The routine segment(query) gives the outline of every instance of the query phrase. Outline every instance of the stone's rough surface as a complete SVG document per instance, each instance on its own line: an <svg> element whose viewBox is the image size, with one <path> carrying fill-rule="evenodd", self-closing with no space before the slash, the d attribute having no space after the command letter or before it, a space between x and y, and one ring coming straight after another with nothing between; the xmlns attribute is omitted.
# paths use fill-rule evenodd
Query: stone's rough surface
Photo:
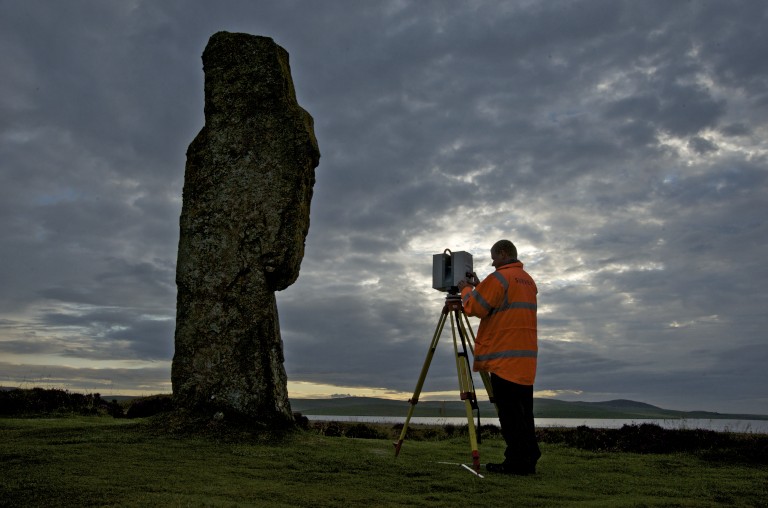
<svg viewBox="0 0 768 508"><path fill-rule="evenodd" d="M290 72L288 53L269 38L220 31L212 36L203 54L205 81L205 125L188 148L183 197L176 282L178 290L175 347L172 369L173 397L178 408L202 415L230 417L269 424L292 421L274 291L286 288L297 279L309 226L309 211L319 154L311 116L298 105Z"/></svg>

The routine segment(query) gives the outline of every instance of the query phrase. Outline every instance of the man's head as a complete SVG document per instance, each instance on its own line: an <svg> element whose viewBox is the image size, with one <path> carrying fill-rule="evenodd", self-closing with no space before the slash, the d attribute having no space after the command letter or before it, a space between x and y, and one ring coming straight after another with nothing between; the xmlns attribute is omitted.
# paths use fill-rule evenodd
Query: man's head
<svg viewBox="0 0 768 508"><path fill-rule="evenodd" d="M496 268L517 260L517 250L514 244L508 240L500 240L491 247L492 266Z"/></svg>

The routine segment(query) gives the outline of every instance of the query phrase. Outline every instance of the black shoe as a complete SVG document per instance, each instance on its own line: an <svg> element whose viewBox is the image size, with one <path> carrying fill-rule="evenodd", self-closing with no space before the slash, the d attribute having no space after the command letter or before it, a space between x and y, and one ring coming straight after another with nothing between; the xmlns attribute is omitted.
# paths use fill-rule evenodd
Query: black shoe
<svg viewBox="0 0 768 508"><path fill-rule="evenodd" d="M486 464L486 471L493 473L516 475L521 475L519 476L535 474L535 466L525 466L502 463L490 463Z"/></svg>

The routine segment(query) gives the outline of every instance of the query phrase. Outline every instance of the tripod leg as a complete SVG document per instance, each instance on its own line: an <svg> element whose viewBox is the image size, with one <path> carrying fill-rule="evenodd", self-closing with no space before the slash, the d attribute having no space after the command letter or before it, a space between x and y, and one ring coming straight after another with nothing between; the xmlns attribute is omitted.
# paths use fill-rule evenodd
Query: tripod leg
<svg viewBox="0 0 768 508"><path fill-rule="evenodd" d="M407 431L408 426L416 405L422 388L427 375L428 370L436 349L447 317L447 312L442 312L436 328L425 360L421 370L413 396L409 401L410 407L398 441L394 443L396 457L398 456Z"/></svg>
<svg viewBox="0 0 768 508"><path fill-rule="evenodd" d="M481 371L480 376L489 398L490 402L494 404L498 415L498 409L495 404L492 386L489 373ZM467 316L463 311L461 315L464 319L459 321L465 326L465 330L468 330L471 338L468 342L470 351L474 358L474 350L475 336L474 334Z"/></svg>
<svg viewBox="0 0 768 508"><path fill-rule="evenodd" d="M467 417L473 467L475 471L480 471L480 466L479 449L476 430L473 419L473 408L476 407L476 396L472 380L472 375L466 351L463 346L461 351L459 351L456 333L456 326L460 327L459 333L463 333L462 328L463 324L460 320L459 314L456 310L456 322L454 322L454 317L452 313L451 318L451 322L456 363L461 398L464 402Z"/></svg>

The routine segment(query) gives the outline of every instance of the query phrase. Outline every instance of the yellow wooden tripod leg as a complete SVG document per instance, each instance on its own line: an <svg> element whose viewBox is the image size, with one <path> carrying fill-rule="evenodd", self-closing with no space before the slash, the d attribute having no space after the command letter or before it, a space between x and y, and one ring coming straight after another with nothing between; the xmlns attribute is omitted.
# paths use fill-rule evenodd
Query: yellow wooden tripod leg
<svg viewBox="0 0 768 508"><path fill-rule="evenodd" d="M498 409L496 406L491 382L489 373L484 371L480 371L480 376L487 393L489 397L490 402L494 404L498 414ZM466 323L465 329L469 331L469 337L470 335L472 340L468 341L470 351L474 358L474 349L475 337L472 329L470 323L466 314L462 312L463 319L462 323Z"/></svg>
<svg viewBox="0 0 768 508"><path fill-rule="evenodd" d="M463 323L458 315L456 319L457 323L454 323L453 315L451 315L451 321L455 355L460 391L460 397L464 402L467 420L471 451L472 464L475 471L480 471L480 464L479 449L476 430L473 419L473 403L476 402L476 396L473 385L467 355L463 350L459 352L455 325L460 327L459 332L466 336L466 330ZM460 312L456 314L464 314Z"/></svg>
<svg viewBox="0 0 768 508"><path fill-rule="evenodd" d="M473 419L473 411L472 402L468 397L464 400L468 425L473 467L476 471L480 471L480 464L479 449L476 430Z"/></svg>
<svg viewBox="0 0 768 508"><path fill-rule="evenodd" d="M421 370L413 396L409 401L410 407L400 435L398 441L394 443L396 457L399 455L400 449L405 438L408 426L418 400L425 380L441 334L447 317L447 313L442 313L439 319L425 360Z"/></svg>

